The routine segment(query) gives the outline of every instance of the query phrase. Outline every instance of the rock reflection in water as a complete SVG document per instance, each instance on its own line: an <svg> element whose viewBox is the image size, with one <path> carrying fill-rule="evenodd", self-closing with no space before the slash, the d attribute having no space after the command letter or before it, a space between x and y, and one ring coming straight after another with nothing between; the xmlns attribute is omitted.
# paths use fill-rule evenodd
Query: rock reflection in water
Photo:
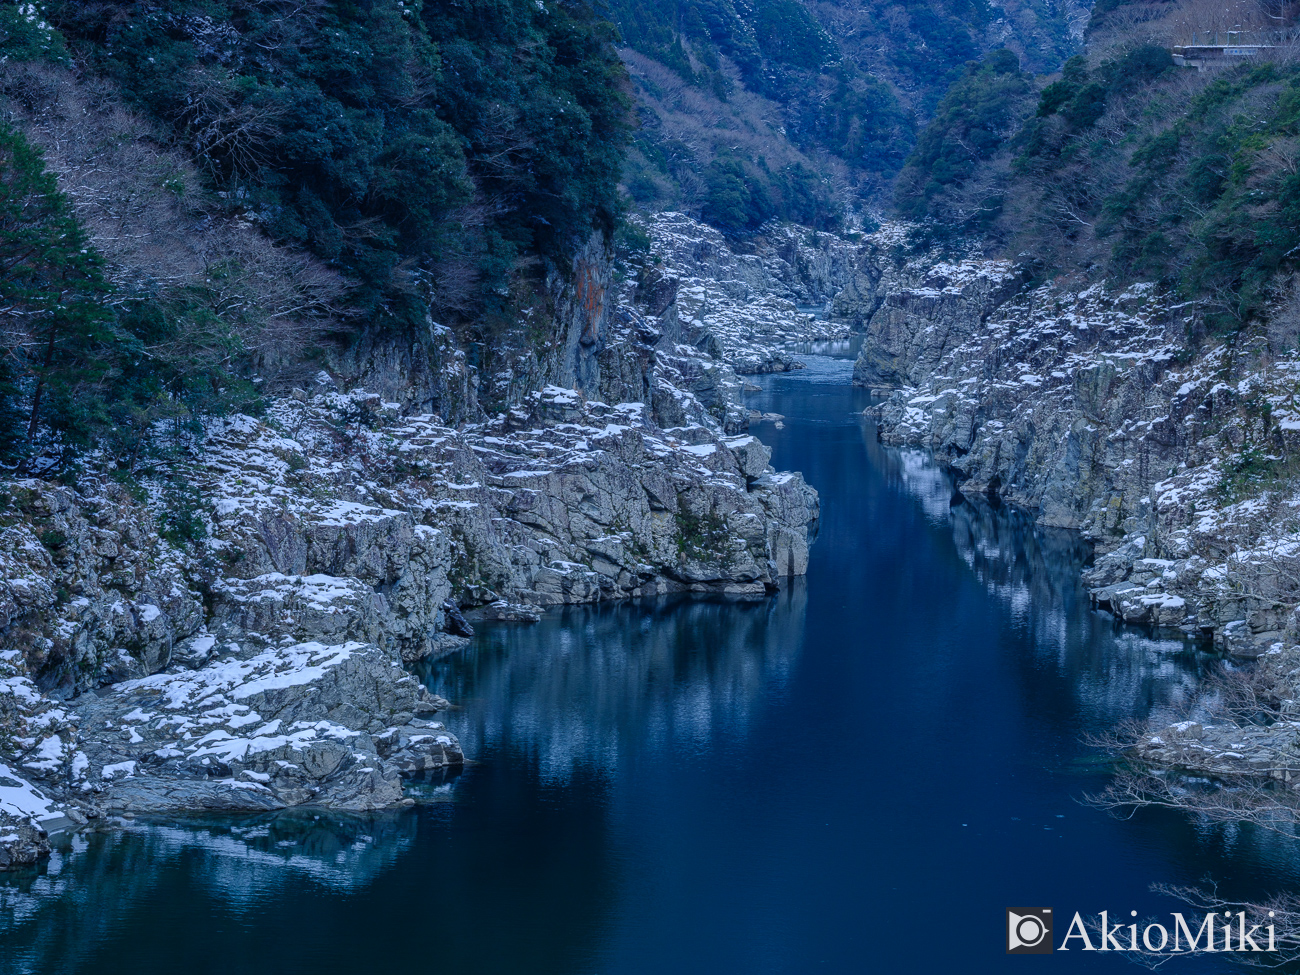
<svg viewBox="0 0 1300 975"><path fill-rule="evenodd" d="M414 842L418 819L408 809L355 816L336 812L296 810L237 820L193 820L183 824L131 824L118 831L59 837L55 853L42 871L0 876L0 973L95 971L94 959L108 943L138 930L129 920L133 916L158 918L180 903L242 915L258 903L285 897L307 883L345 893L363 888L405 854Z"/></svg>
<svg viewBox="0 0 1300 975"><path fill-rule="evenodd" d="M437 661L426 670L427 686L463 707L444 718L471 756L507 751L525 753L543 781L563 785L579 767L602 773L614 773L628 747L660 750L700 748L718 734L743 736L757 708L786 683L802 645L807 594L801 579L795 579L776 597L755 602L674 597L554 612L530 629L501 623L487 632L463 658Z"/></svg>
<svg viewBox="0 0 1300 975"><path fill-rule="evenodd" d="M992 595L1008 605L1013 626L1027 627L1033 635L1033 664L1056 668L1066 675L1078 699L1078 708L1093 728L1103 728L1121 722L1146 705L1152 718L1179 713L1195 698L1199 681L1210 658L1197 652L1192 642L1179 636L1149 634L1118 624L1107 614L1092 610L1078 575L1090 552L1090 546L1073 531L1035 527L1030 514L991 506L984 498L973 498L953 507L950 514L956 550Z"/></svg>
<svg viewBox="0 0 1300 975"><path fill-rule="evenodd" d="M1077 713L1092 729L1101 730L1148 708L1152 720L1175 720L1197 701L1199 681L1212 660L1192 641L1177 634L1151 634L1117 623L1109 614L1092 610L1079 574L1091 555L1091 546L1078 532L1037 526L1029 512L991 502L981 495L964 496L956 491L954 479L924 451L883 447L876 440L874 422L863 421L863 438L874 465L916 498L932 525L950 527L956 553L991 595L1007 607L1012 625L1032 633L1032 654L1023 664L1054 669L1066 677L1075 699L1067 713Z"/></svg>

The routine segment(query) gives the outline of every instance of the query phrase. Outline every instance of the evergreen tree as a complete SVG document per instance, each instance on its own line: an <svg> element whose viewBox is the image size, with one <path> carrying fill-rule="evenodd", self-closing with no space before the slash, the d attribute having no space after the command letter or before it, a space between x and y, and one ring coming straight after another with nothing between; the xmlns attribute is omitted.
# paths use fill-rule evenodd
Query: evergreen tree
<svg viewBox="0 0 1300 975"><path fill-rule="evenodd" d="M614 29L582 0L464 0L458 3L376 0L307 5L287 0L180 0L148 5L116 0L50 0L49 16L79 55L111 77L197 157L218 188L261 223L277 241L307 248L357 282L356 299L366 321L419 326L433 301L436 312L481 320L500 306L511 273L538 255L564 270L576 246L594 230L612 232L618 213L617 188L629 125L625 73L613 47Z"/></svg>
<svg viewBox="0 0 1300 975"><path fill-rule="evenodd" d="M962 76L943 97L930 124L920 134L916 146L899 175L895 190L897 208L903 216L914 219L933 217L941 210L945 195L960 187L987 161L1005 146L1014 133L1033 90L1028 77L1020 71L1018 57L1005 48L992 51L985 60L969 62ZM990 214L996 210L995 200L986 209ZM972 229L949 226L949 230Z"/></svg>
<svg viewBox="0 0 1300 975"><path fill-rule="evenodd" d="M118 360L127 344L104 300L109 289L98 260L52 175L45 170L40 153L10 126L0 124L0 312L4 317L4 368L0 380L0 448L7 463L23 462L39 446L42 429L52 431L65 446L86 445L97 430L110 422L109 400L120 392L113 384L121 377Z"/></svg>

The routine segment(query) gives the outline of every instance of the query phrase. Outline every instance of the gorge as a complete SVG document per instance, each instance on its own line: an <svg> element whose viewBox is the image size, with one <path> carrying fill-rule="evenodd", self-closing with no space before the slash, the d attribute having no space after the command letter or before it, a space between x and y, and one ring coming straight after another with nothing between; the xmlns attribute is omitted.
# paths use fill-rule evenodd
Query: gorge
<svg viewBox="0 0 1300 975"><path fill-rule="evenodd" d="M853 359L803 356L807 369L763 377L749 405L785 417L783 430L761 425L778 465L798 467L819 487L823 510L806 577L759 601L672 596L553 609L539 623L479 625L470 648L418 669L425 687L460 706L439 716L475 762L451 778L437 773L409 787L419 806L360 815L310 809L218 820L128 821L120 830L59 839L45 874L7 883L3 957L11 970L159 971L183 962L201 972L237 958L247 971L368 968L381 941L385 965L423 964L431 949L419 939L391 936L442 919L453 928L436 948L445 963L480 972L804 971L814 965L847 971L862 965L864 917L891 931L913 924L918 903L944 916L944 937L921 949L911 938L878 938L871 962L897 971L954 965L991 968L1001 949L1002 905L1032 898L1068 910L1176 911L1178 902L1150 893L1151 882L1194 883L1209 870L1227 893L1246 898L1296 882L1284 839L1195 824L1173 812L1120 821L1076 801L1108 780L1108 766L1080 737L1133 717L1168 721L1193 696L1210 659L1182 639L1145 634L1092 609L1078 576L1087 549L1073 532L1035 527L1025 515L972 498L954 505L952 481L920 452L881 446L862 410L871 399L849 382ZM1112 970L1126 962L1097 953L1078 959L1089 970ZM1223 971L1212 956L1182 962L1197 971ZM185 947L200 937L210 949L198 960Z"/></svg>
<svg viewBox="0 0 1300 975"><path fill-rule="evenodd" d="M357 971L440 964L472 972L993 971L1013 944L1007 905L1052 904L1061 930L1071 913L1147 919L1196 904L1278 917L1283 954L1300 960L1300 704L1300 67L1294 9L1265 0L1231 8L1262 42L1201 72L1173 59L1171 44L1224 12L1199 3L819 0L454 0L49 0L0 8L0 972ZM1086 969L1166 959L1067 955ZM1196 953L1184 967L1219 972L1235 959Z"/></svg>

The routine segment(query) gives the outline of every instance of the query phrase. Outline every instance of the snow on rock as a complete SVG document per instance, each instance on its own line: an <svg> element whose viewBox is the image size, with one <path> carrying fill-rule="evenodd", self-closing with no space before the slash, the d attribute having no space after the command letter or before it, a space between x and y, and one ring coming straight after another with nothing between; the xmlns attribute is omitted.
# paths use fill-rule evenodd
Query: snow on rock
<svg viewBox="0 0 1300 975"><path fill-rule="evenodd" d="M1300 599L1300 493L1284 462L1300 445L1294 399L1300 356L1270 354L1262 338L1241 338L1232 347L1209 340L1193 353L1186 349L1186 334L1196 330L1196 310L1149 284L1119 286L1049 282L1027 290L1007 267L972 258L961 271L948 262L923 257L892 273L878 312L871 316L855 375L858 381L892 392L873 410L884 442L927 447L959 473L963 491L989 492L1036 512L1041 524L1077 528L1096 543L1100 556L1085 577L1096 603L1125 620L1210 634L1237 654L1254 657L1295 626L1291 610ZM1227 626L1242 620L1250 636L1224 636Z"/></svg>
<svg viewBox="0 0 1300 975"><path fill-rule="evenodd" d="M699 422L663 430L643 403L604 404L552 385L496 418L454 430L432 415L373 416L340 441L339 432L372 398L362 391L274 402L266 418L233 417L214 423L192 476L204 484L206 536L191 556L163 546L159 561L175 572L169 591L194 601L199 622L172 633L150 665L130 666L139 651L111 644L99 657L98 690L60 703L41 690L53 657L9 651L0 659L0 711L14 731L2 758L76 815L209 809L270 809L303 804L368 810L403 800L403 777L460 764L459 744L431 716L438 705L401 663L465 642L458 606L487 606L487 618L531 620L547 605L682 590L762 595L807 565L808 528L817 516L817 496L798 475L772 472L766 447L749 435L726 436ZM160 584L145 596L122 585L95 618L130 620L136 648L159 626L178 618ZM102 568L92 559L62 562L59 550L14 533L13 547L39 568L12 578L38 578L44 551L56 586L87 570L107 572L130 548L120 536ZM56 634L94 601L56 594L32 603ZM53 494L68 526L78 525L80 498L43 486L32 494L44 505ZM207 607L190 594L201 583Z"/></svg>
<svg viewBox="0 0 1300 975"><path fill-rule="evenodd" d="M798 475L775 476L762 443L692 419L664 430L643 402L606 404L552 384L497 417L453 429L434 414L400 415L364 389L344 394L325 385L311 397L273 401L266 416L214 420L186 476L201 489L195 515L204 529L193 545L181 548L159 537L154 519L174 501L159 484L143 502L91 477L77 490L33 482L10 487L10 524L0 531L0 609L28 646L0 652L0 720L8 734L0 754L19 782L55 802L73 822L116 812L271 809L302 804L366 810L403 801L403 777L461 764L460 744L430 716L439 705L401 664L464 644L469 629L458 609L485 606L488 618L532 620L548 605L684 590L762 595L805 566L818 497ZM11 862L40 855L40 825L4 823L18 835Z"/></svg>
<svg viewBox="0 0 1300 975"><path fill-rule="evenodd" d="M62 820L63 813L53 800L7 764L0 763L0 872L33 864L51 852L45 826L52 820Z"/></svg>
<svg viewBox="0 0 1300 975"><path fill-rule="evenodd" d="M1186 336L1206 334L1197 308L1150 284L1116 285L1062 280L1024 289L1015 275L972 256L961 272L932 255L920 255L883 271L854 377L887 395L872 409L883 442L924 447L957 473L964 492L987 492L1034 512L1040 524L1076 528L1095 544L1097 559L1083 575L1095 604L1125 621L1212 638L1224 653L1256 662L1251 672L1280 716L1265 727L1208 690L1200 706L1208 720L1149 729L1134 749L1151 764L1227 781L1267 780L1300 790L1300 709L1300 490L1293 459L1300 448L1300 410L1295 405L1300 353L1270 346L1264 329L1251 322L1228 342L1210 336L1191 348Z"/></svg>
<svg viewBox="0 0 1300 975"><path fill-rule="evenodd" d="M270 402L264 415L212 418L199 439L179 444L175 467L130 491L91 460L74 488L38 481L9 481L0 497L0 626L14 639L0 654L0 755L16 788L46 797L72 823L117 812L276 808L304 804L364 810L403 801L403 777L461 763L460 745L430 716L438 705L402 665L463 646L472 630L461 609L489 619L531 621L548 606L682 591L762 596L805 569L819 499L799 474L772 471L769 450L751 435L738 373L798 367L788 342L844 339L850 325L825 317L832 298L855 291L857 249L840 237L771 227L763 255L735 253L713 230L669 216L656 232L655 274L617 287L598 240L581 251L574 286L562 283L532 311L556 341L525 350L499 350L506 368L478 377L449 329L431 324L419 366L378 344L340 353L302 389ZM0 867L40 853L39 824L7 821L24 852L0 853ZM477 407L491 393L502 406L493 416Z"/></svg>
<svg viewBox="0 0 1300 975"><path fill-rule="evenodd" d="M709 349L738 373L760 373L802 368L800 362L783 347L795 342L826 341L847 338L849 324L814 315L809 309L824 310L844 282L848 264L856 255L856 248L837 236L792 227L770 226L766 235L748 243L757 253L739 253L719 231L679 213L661 213L646 218L655 270L641 286L641 297L655 316L689 346Z"/></svg>
<svg viewBox="0 0 1300 975"><path fill-rule="evenodd" d="M43 794L7 765L0 764L0 813L15 819L37 822L47 821L61 815L55 807L51 799Z"/></svg>
<svg viewBox="0 0 1300 975"><path fill-rule="evenodd" d="M714 229L679 213L664 213L641 218L651 242L649 261L620 296L613 326L625 321L628 340L645 351L637 364L651 375L649 396L655 421L665 429L693 422L720 426L725 433L740 434L748 423L742 375L776 372L804 368L793 348L811 343L847 342L858 312L857 291L868 288L872 270L859 268L863 248L842 237L795 227L771 225L741 247Z"/></svg>
<svg viewBox="0 0 1300 975"><path fill-rule="evenodd" d="M373 645L355 642L337 645L303 643L248 653L231 644L228 654L199 669L157 674L115 685L110 693L89 697L76 709L82 730L80 771L69 768L66 778L99 807L109 811L171 811L193 809L271 809L304 803L350 809L372 809L392 804L402 798L401 776L462 763L456 739L428 718L442 705L400 666L398 657Z"/></svg>

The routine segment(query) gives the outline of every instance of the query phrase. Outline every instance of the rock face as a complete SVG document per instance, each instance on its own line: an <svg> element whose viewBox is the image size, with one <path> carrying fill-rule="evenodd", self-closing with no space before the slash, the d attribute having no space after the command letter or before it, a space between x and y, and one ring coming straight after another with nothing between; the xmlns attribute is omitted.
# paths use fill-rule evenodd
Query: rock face
<svg viewBox="0 0 1300 975"><path fill-rule="evenodd" d="M915 281L909 285L897 280L883 290L876 310L869 316L864 343L854 370L855 383L875 387L914 384L935 372L946 354L964 343L995 309L1019 289L1021 277L1008 261L969 260L952 263L947 261L909 270Z"/></svg>
<svg viewBox="0 0 1300 975"><path fill-rule="evenodd" d="M197 542L182 551L150 528L152 519L177 518L164 491L156 507L107 487L84 493L36 482L11 486L11 525L4 530L8 635L24 649L7 651L9 677L0 687L4 755L28 816L10 823L7 863L24 863L41 850L40 816L217 809L272 809L304 803L365 811L402 800L402 778L463 762L458 742L430 717L441 706L401 664L466 642L461 607L483 605L487 617L529 620L551 605L679 591L760 596L777 588L781 577L805 572L818 496L798 475L774 472L769 450L751 435L724 436L699 423L661 430L643 403L608 405L550 386L496 419L456 430L427 415L405 415L366 392L343 395L324 386L314 396L275 402L265 418L234 417L214 424L186 471L199 505L188 513Z"/></svg>
<svg viewBox="0 0 1300 975"><path fill-rule="evenodd" d="M77 491L39 481L17 481L4 485L8 522L0 531L0 629L6 636L6 647L20 648L33 671L41 673L41 688L59 698L74 693L86 673L106 674L119 680L165 666L174 643L197 631L203 620L202 601L186 576L187 558L158 536L151 512L114 485L90 497Z"/></svg>
<svg viewBox="0 0 1300 975"><path fill-rule="evenodd" d="M816 495L797 474L779 475L769 466L770 452L753 436L723 437L701 424L659 429L643 403L602 404L560 387L548 387L497 419L456 431L432 416L401 416L359 394L323 393L307 403L288 400L274 407L270 424L233 420L214 432L208 454L222 473L205 491L215 498L211 549L226 562L230 576L212 587L217 619L257 633L284 633L279 616L290 616L298 631L315 639L380 638L409 660L427 654L446 629L443 604L453 593L462 607L499 601L539 606L682 590L763 593L783 576L805 571L808 526L818 516ZM351 432L352 445L338 444L338 425L367 405L375 406L368 420Z"/></svg>
<svg viewBox="0 0 1300 975"><path fill-rule="evenodd" d="M619 314L638 323L639 332L654 351L656 373L650 401L657 422L666 427L680 426L688 417L708 416L730 434L743 431L748 423L740 375L780 372L802 367L788 347L793 343L847 341L853 321L811 314L812 308L823 313L856 276L862 249L840 237L796 228L773 228L748 244L753 253L736 253L735 245L716 230L675 212L649 217L646 227L651 243L649 261L621 299Z"/></svg>
<svg viewBox="0 0 1300 975"><path fill-rule="evenodd" d="M455 348L448 330L431 322L421 335L369 340L329 357L329 373L342 389L364 388L407 414L436 414L455 426L517 407L532 393L548 386L579 391L585 398L606 403L641 402L649 405L654 423L666 429L694 422L731 434L743 432L747 422L742 375L799 369L791 343L842 342L869 317L881 300L880 279L893 268L888 256L904 239L896 226L861 241L796 227L769 226L749 241L731 241L712 228L677 212L637 218L650 240L649 253L617 269L605 242L596 234L576 254L571 276L551 273L534 293L513 295L523 309L524 324L480 352L482 369L470 368L464 352Z"/></svg>
<svg viewBox="0 0 1300 975"><path fill-rule="evenodd" d="M1244 709L1232 695L1212 688L1200 696L1191 720L1147 729L1135 739L1131 755L1138 763L1255 793L1259 788L1300 790L1296 703L1300 696L1300 491L1291 460L1300 448L1300 410L1295 401L1300 356L1248 331L1228 341L1205 339L1192 348L1187 337L1203 333L1195 308L1144 284L1120 288L1058 281L1027 289L1008 264L969 260L956 276L947 261L916 259L879 275L879 309L870 316L854 378L885 397L872 411L884 443L923 446L960 475L962 490L998 496L1032 511L1040 524L1079 529L1100 554L1083 576L1095 604L1127 622L1209 636L1228 655L1254 661ZM1183 782L1160 774L1151 783Z"/></svg>
<svg viewBox="0 0 1300 975"><path fill-rule="evenodd" d="M1053 282L1029 289L1006 263L966 261L958 274L950 262L917 260L881 277L887 290L869 324L854 376L886 397L874 408L883 442L924 446L960 474L962 491L988 493L1032 510L1043 525L1080 529L1101 554L1085 578L1097 604L1124 620L1212 635L1226 650L1255 657L1277 642L1300 636L1290 613L1300 598L1294 505L1300 500L1285 461L1299 445L1300 418L1292 394L1300 362L1294 354L1269 354L1265 340L1241 336L1231 344L1207 340L1191 351L1186 337L1199 331L1195 310L1144 284L1121 288Z"/></svg>
<svg viewBox="0 0 1300 975"><path fill-rule="evenodd" d="M265 415L214 419L177 470L132 494L92 466L74 489L37 481L10 482L0 499L0 630L5 636L0 697L0 868L30 863L48 851L47 828L120 814L275 809L304 805L368 811L403 801L405 780L464 762L459 743L433 717L448 702L432 698L402 665L464 645L473 629L465 616L527 623L549 606L675 592L762 597L805 570L818 497L798 474L773 471L768 448L744 431L748 418L734 364L790 338L839 336L845 331L798 312L787 296L804 294L754 269L755 289L713 304L714 280L655 278L619 289L598 245L580 254L573 282L547 285L555 342L522 355L495 416L481 410L477 374L437 325L424 340L353 348L293 395L270 399ZM454 410L455 425L430 408ZM364 377L367 388L339 388Z"/></svg>
<svg viewBox="0 0 1300 975"><path fill-rule="evenodd" d="M306 803L365 811L402 800L401 777L463 763L458 742L430 717L447 702L431 697L391 652L364 643L289 645L259 650L202 635L186 648L196 669L176 666L150 676L114 683L84 694L64 707L38 692L16 650L7 652L0 702L6 752L16 757L0 771L0 811L7 834L18 833L8 864L30 863L32 849L42 853L43 826L53 821L81 823L109 812L273 809Z"/></svg>
<svg viewBox="0 0 1300 975"><path fill-rule="evenodd" d="M1292 791L1300 787L1300 749L1296 747L1296 729L1289 724L1281 728L1262 727L1245 727L1230 723L1208 724L1189 720L1176 723L1140 739L1135 748L1136 754L1146 762L1224 781L1274 779Z"/></svg>
<svg viewBox="0 0 1300 975"><path fill-rule="evenodd" d="M204 809L272 809L304 803L367 811L402 799L401 777L464 762L458 743L438 722L427 720L440 706L416 679L402 671L399 659L373 645L307 643L265 650L250 656L234 643L214 650L212 662L197 670L158 674L114 685L109 693L88 696L76 711L83 729L105 729L109 733L85 734L66 771L73 785L105 810L150 812Z"/></svg>
<svg viewBox="0 0 1300 975"><path fill-rule="evenodd" d="M917 354L898 353L896 375L905 386L878 408L882 435L888 442L925 444L964 475L964 490L991 491L1009 501L1038 511L1043 524L1081 529L1105 546L1130 512L1112 502L1127 495L1132 504L1145 493L1152 470L1168 469L1164 438L1147 435L1163 404L1149 397L1175 359L1174 335L1183 327L1149 288L1137 287L1115 294L1096 287L1077 292L1042 287L990 310L988 289L980 289L964 307L957 295L935 310L943 313L944 351L916 342ZM866 362L878 355L874 322L858 364L859 375L875 371ZM910 326L925 335L941 330L913 306Z"/></svg>

